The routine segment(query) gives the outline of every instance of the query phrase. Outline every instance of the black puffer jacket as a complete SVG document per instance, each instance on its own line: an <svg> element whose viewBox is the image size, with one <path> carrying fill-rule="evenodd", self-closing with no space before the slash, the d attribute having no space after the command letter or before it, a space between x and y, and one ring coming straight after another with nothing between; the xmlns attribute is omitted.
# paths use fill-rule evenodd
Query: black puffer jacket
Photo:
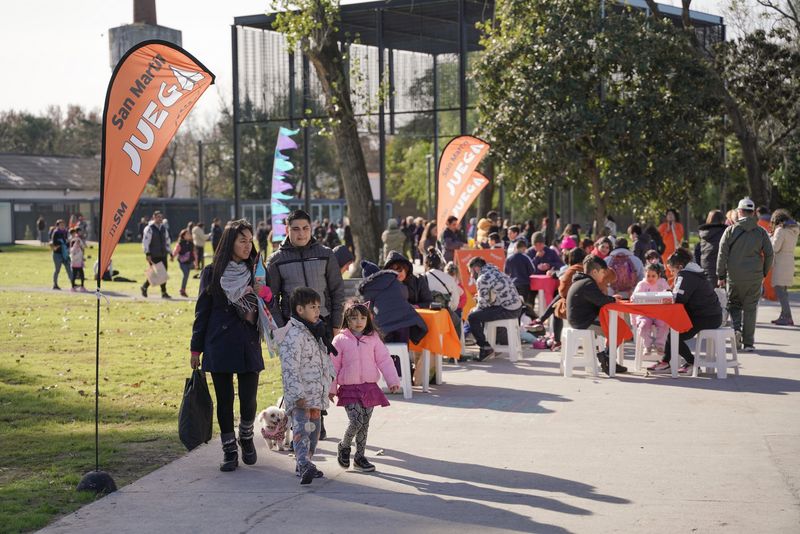
<svg viewBox="0 0 800 534"><path fill-rule="evenodd" d="M695 261L703 270L707 279L715 286L718 280L716 268L720 240L727 226L723 224L703 224L698 229L700 241L695 247L694 255Z"/></svg>
<svg viewBox="0 0 800 534"><path fill-rule="evenodd" d="M413 265L402 253L395 251L390 251L387 256L383 269L387 269L391 264L402 263L408 268L408 274L403 282L408 290L408 302L413 305L423 308L429 308L433 299L427 281L426 277L413 274Z"/></svg>
<svg viewBox="0 0 800 534"><path fill-rule="evenodd" d="M374 314L375 322L381 332L385 335L405 327L410 327L410 339L417 344L427 332L427 327L421 317L407 301L405 293L405 286L397 280L397 272L389 270L381 270L365 278L357 288L364 301L370 301L370 307ZM370 268L364 270L370 273Z"/></svg>

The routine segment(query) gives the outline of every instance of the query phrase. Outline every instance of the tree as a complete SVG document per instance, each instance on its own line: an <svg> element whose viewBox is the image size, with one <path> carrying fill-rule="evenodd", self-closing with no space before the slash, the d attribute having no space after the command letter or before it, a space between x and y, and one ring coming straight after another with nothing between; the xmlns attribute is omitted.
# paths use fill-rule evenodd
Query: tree
<svg viewBox="0 0 800 534"><path fill-rule="evenodd" d="M768 32L760 29L736 40L713 47L708 47L700 41L693 26L689 12L692 0L682 0L682 21L685 46L705 70L710 89L720 96L729 121L729 126L739 142L743 161L747 172L750 195L757 204L769 206L772 198L771 170L776 152L787 146L800 124L800 106L796 103L800 92L799 68L800 58L790 32L780 27ZM761 5L782 14L791 27L797 30L797 10L794 1L758 0ZM645 0L656 17L661 17L656 0Z"/></svg>
<svg viewBox="0 0 800 534"><path fill-rule="evenodd" d="M484 25L482 43L486 49L477 67L475 78L479 93L478 108L482 131L507 180L507 188L541 203L554 183L590 187L596 221L602 221L610 208L627 210L654 201L666 205L684 203L714 169L716 152L707 139L709 116L714 116L718 103L705 86L705 72L675 38L666 21L647 21L642 13L629 10L613 11L601 18L599 1L575 2L568 0L500 0L496 5L496 19Z"/></svg>
<svg viewBox="0 0 800 534"><path fill-rule="evenodd" d="M289 47L293 50L297 43L313 65L325 96L325 108L330 121L330 127L336 150L338 164L343 179L343 183L356 250L356 264L363 258L377 260L380 231L368 178L364 156L358 133L352 104L349 79L345 70L345 59L338 40L339 7L338 0L275 0L273 6L279 13L273 26L275 30L286 35Z"/></svg>

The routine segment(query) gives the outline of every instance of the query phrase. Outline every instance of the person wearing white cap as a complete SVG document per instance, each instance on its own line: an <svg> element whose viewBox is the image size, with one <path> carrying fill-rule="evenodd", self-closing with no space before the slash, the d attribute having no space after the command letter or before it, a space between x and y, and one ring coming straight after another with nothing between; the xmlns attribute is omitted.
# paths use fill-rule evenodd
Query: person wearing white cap
<svg viewBox="0 0 800 534"><path fill-rule="evenodd" d="M720 288L727 285L728 301L728 309L733 327L736 332L737 345L745 351L753 351L757 307L761 294L762 283L770 269L773 261L773 249L769 236L765 230L758 225L754 213L756 204L748 197L744 197L737 206L738 219L735 224L727 228L721 238L717 263L717 272Z"/></svg>

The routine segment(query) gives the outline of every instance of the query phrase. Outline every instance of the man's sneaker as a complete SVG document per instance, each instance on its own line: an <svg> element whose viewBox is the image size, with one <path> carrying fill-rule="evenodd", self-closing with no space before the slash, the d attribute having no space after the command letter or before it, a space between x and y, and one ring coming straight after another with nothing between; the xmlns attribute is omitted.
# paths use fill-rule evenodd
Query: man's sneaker
<svg viewBox="0 0 800 534"><path fill-rule="evenodd" d="M686 363L682 365L681 365L678 370L679 373L684 374L691 372L692 368L692 365Z"/></svg>
<svg viewBox="0 0 800 534"><path fill-rule="evenodd" d="M340 466L346 469L350 467L350 457L351 447L345 447L337 446L337 460Z"/></svg>
<svg viewBox="0 0 800 534"><path fill-rule="evenodd" d="M735 335L736 345L738 350L742 350L744 349L743 338L741 331L737 330L735 331Z"/></svg>
<svg viewBox="0 0 800 534"><path fill-rule="evenodd" d="M248 465L252 465L256 463L257 459L257 454L255 444L252 437L248 439L239 439L239 444L241 448L242 452L242 459L244 463Z"/></svg>
<svg viewBox="0 0 800 534"><path fill-rule="evenodd" d="M148 294L147 293L148 290L147 287L143 286L140 287L141 295L145 298L147 298Z"/></svg>
<svg viewBox="0 0 800 534"><path fill-rule="evenodd" d="M772 322L775 323L773 324L780 326L794 326L794 324L793 319L789 318L780 318Z"/></svg>
<svg viewBox="0 0 800 534"><path fill-rule="evenodd" d="M752 345L744 345L742 349L745 352L753 352L755 351L755 347Z"/></svg>
<svg viewBox="0 0 800 534"><path fill-rule="evenodd" d="M375 466L368 461L363 455L359 457L355 457L353 461L354 469L361 472L371 472L375 471Z"/></svg>
<svg viewBox="0 0 800 534"><path fill-rule="evenodd" d="M55 285L51 288L54 290L61 290L61 288L57 285Z"/></svg>
<svg viewBox="0 0 800 534"><path fill-rule="evenodd" d="M670 368L670 363L665 361L660 361L647 368L648 371L660 371L669 370Z"/></svg>
<svg viewBox="0 0 800 534"><path fill-rule="evenodd" d="M491 359L496 355L494 351L490 345L486 347L480 347L479 352L478 361L483 361Z"/></svg>
<svg viewBox="0 0 800 534"><path fill-rule="evenodd" d="M322 476L322 472L317 470L313 463L309 462L306 465L300 473L301 485L307 485L311 483L314 478L319 478Z"/></svg>
<svg viewBox="0 0 800 534"><path fill-rule="evenodd" d="M182 289L179 292L180 296L188 298L188 295L186 291Z"/></svg>
<svg viewBox="0 0 800 534"><path fill-rule="evenodd" d="M161 295L163 299L170 299L172 298L168 293L164 292L162 292L162 295Z"/></svg>

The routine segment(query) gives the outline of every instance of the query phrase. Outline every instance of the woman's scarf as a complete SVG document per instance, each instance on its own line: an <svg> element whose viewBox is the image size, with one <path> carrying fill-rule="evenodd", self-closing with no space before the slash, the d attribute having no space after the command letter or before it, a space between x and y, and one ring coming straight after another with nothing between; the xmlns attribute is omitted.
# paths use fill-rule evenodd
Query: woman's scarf
<svg viewBox="0 0 800 534"><path fill-rule="evenodd" d="M338 352L332 344L330 339L328 337L327 332L326 323L320 320L313 324L299 316L297 313L293 312L292 317L303 324L311 333L316 340L322 342L326 347L329 353L333 355L338 355Z"/></svg>
<svg viewBox="0 0 800 534"><path fill-rule="evenodd" d="M252 290L252 273L245 262L238 263L231 260L221 276L220 285L228 300L237 310L240 315L244 317L251 313L255 313L256 322L260 335L267 343L270 353L275 353L272 344L271 332L275 327L274 322L267 312L266 308L259 298Z"/></svg>

